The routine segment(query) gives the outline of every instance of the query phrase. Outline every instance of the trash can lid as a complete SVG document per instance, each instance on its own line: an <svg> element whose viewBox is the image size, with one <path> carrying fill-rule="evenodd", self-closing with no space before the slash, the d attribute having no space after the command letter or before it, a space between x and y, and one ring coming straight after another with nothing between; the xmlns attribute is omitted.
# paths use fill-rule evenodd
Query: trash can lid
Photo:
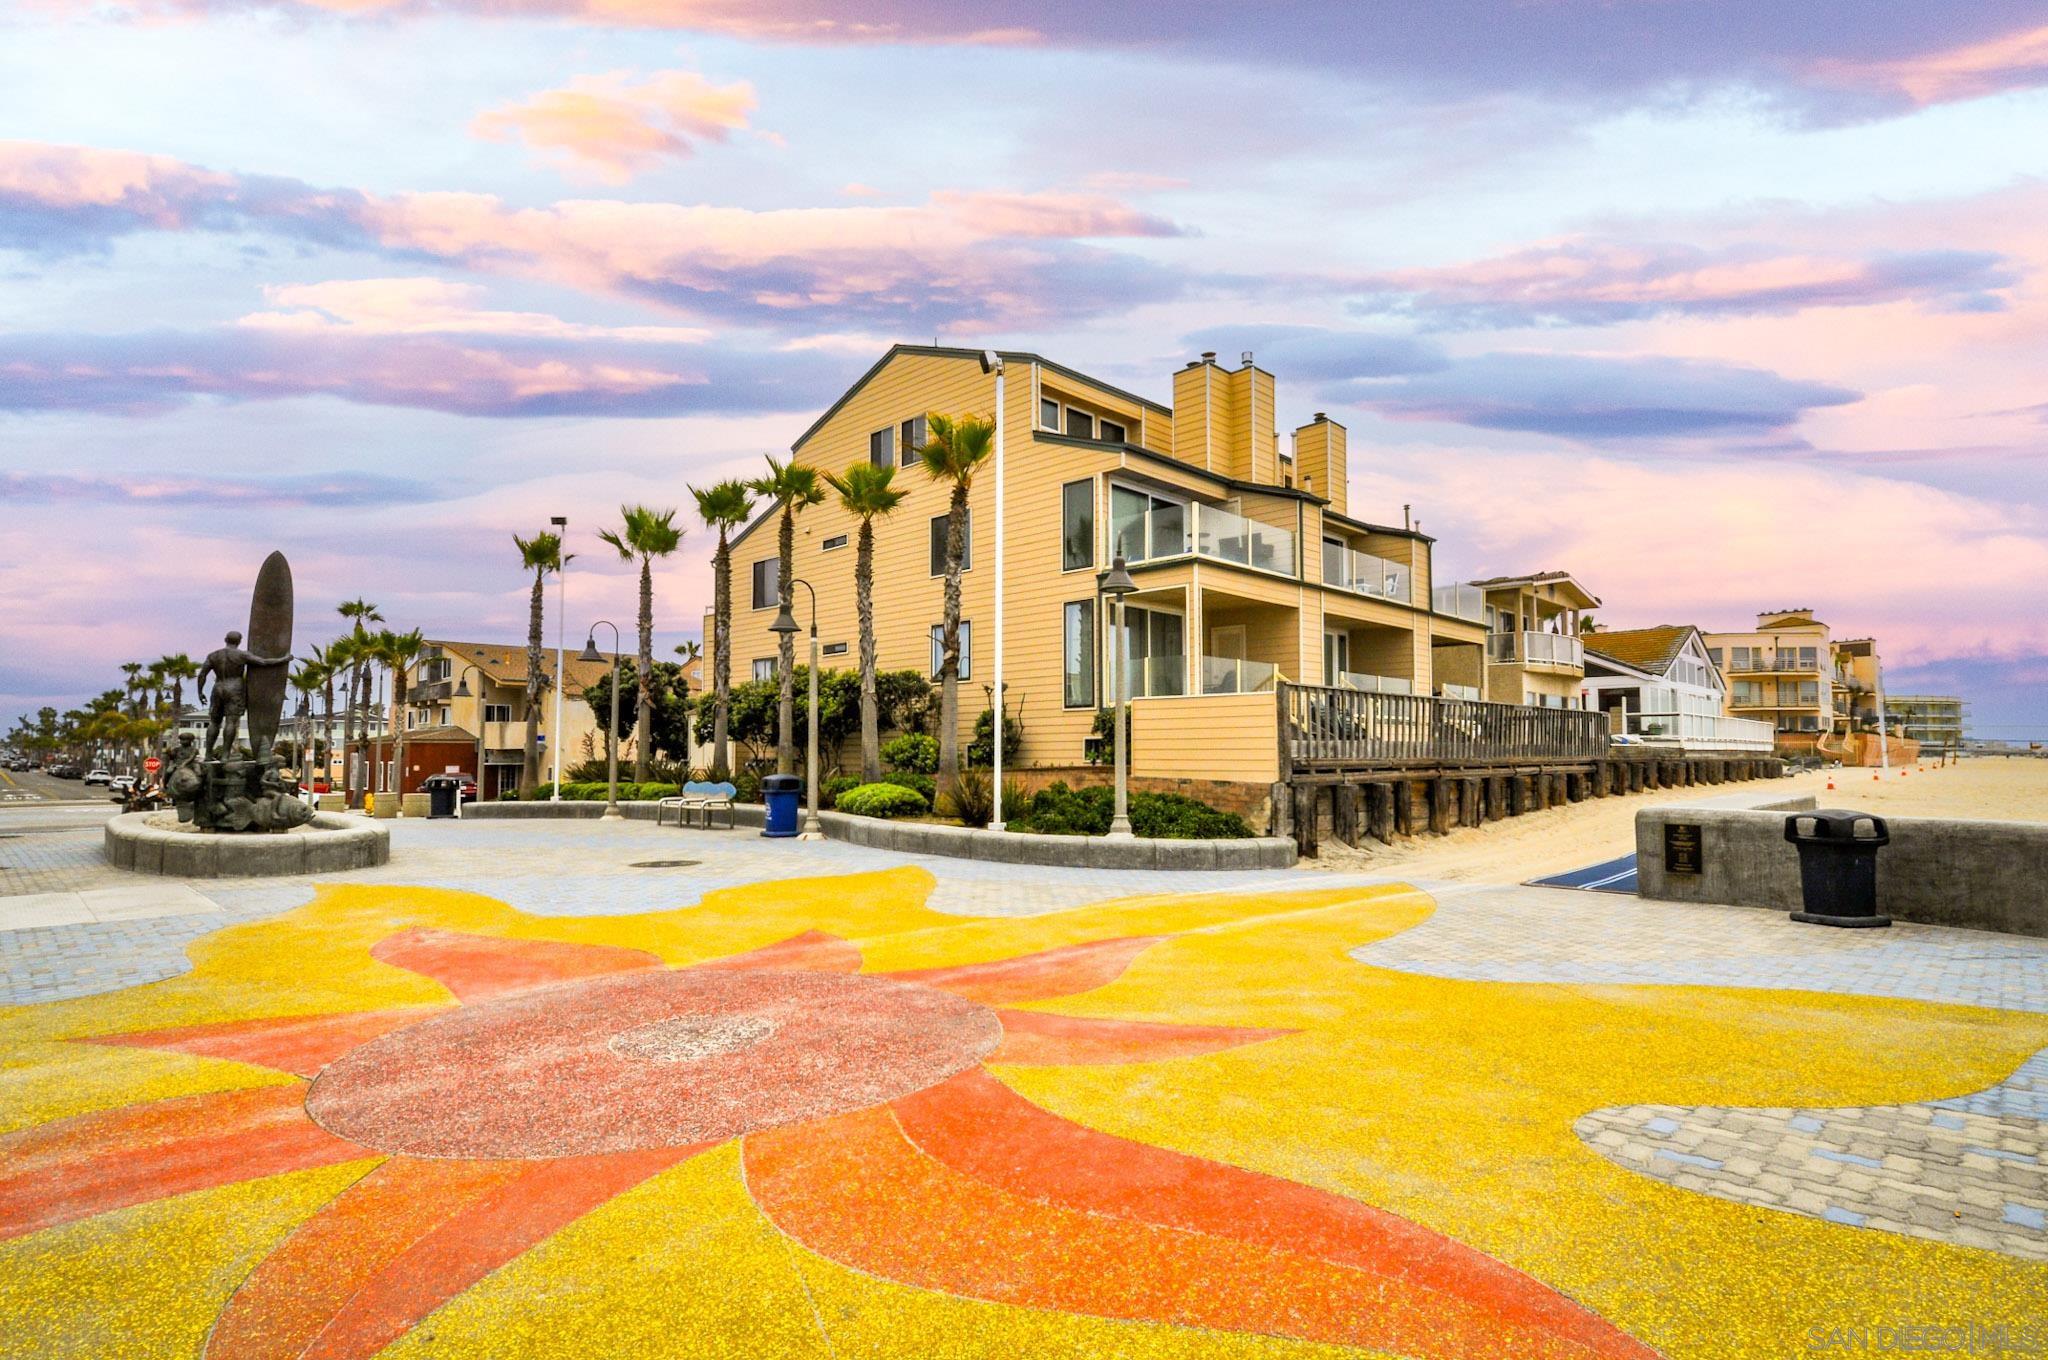
<svg viewBox="0 0 2048 1360"><path fill-rule="evenodd" d="M803 788L800 776L775 774L762 777L761 785L763 792L799 792Z"/></svg>
<svg viewBox="0 0 2048 1360"><path fill-rule="evenodd" d="M1813 811L1788 814L1785 825L1785 840L1795 843L1803 841L1850 841L1877 844L1889 843L1888 828L1882 818L1870 813L1846 809L1819 809Z"/></svg>

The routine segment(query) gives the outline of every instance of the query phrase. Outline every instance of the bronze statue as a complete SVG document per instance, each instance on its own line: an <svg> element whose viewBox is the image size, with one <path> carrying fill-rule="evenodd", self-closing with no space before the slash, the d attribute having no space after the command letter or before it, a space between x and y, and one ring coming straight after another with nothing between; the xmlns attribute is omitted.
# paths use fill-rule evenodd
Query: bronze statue
<svg viewBox="0 0 2048 1360"><path fill-rule="evenodd" d="M216 677L202 759L211 760L224 733L230 754L244 715L248 710L247 679L250 668L258 666L283 666L290 662L291 656L263 657L241 649L242 633L230 630L225 637L225 646L210 653L199 668L196 693L197 700L207 701L206 687L209 676ZM269 755L266 750L258 754L258 758Z"/></svg>

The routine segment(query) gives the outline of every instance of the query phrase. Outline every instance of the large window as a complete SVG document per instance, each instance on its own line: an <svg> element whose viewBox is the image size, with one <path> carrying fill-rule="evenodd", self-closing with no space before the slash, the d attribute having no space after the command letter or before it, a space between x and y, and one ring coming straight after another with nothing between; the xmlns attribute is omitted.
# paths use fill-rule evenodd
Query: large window
<svg viewBox="0 0 2048 1360"><path fill-rule="evenodd" d="M1064 607L1063 632L1064 679L1063 702L1067 708L1088 708L1096 705L1095 618L1094 600L1069 601Z"/></svg>
<svg viewBox="0 0 2048 1360"><path fill-rule="evenodd" d="M962 620L959 626L959 666L958 679L965 680L971 678L971 665L972 643L971 622ZM944 624L933 624L930 630L930 674L935 678L940 675L943 662L944 642Z"/></svg>
<svg viewBox="0 0 2048 1360"><path fill-rule="evenodd" d="M871 433L869 445L869 460L872 465L883 468L893 466L893 449L894 433L891 429L885 428Z"/></svg>
<svg viewBox="0 0 2048 1360"><path fill-rule="evenodd" d="M1104 418L1099 423L1098 436L1102 441L1119 444L1127 443L1127 429L1123 424Z"/></svg>
<svg viewBox="0 0 2048 1360"><path fill-rule="evenodd" d="M1066 410L1066 421L1065 432L1070 436L1092 440L1095 436L1095 422L1093 416L1086 412L1071 407Z"/></svg>
<svg viewBox="0 0 2048 1360"><path fill-rule="evenodd" d="M945 573L948 515L932 517L930 522L929 561L930 576L938 577ZM964 517L961 568L963 572L972 569L972 518L970 509Z"/></svg>
<svg viewBox="0 0 2048 1360"><path fill-rule="evenodd" d="M777 678L777 667L778 663L776 658L756 658L752 663L752 679L756 681L773 680Z"/></svg>
<svg viewBox="0 0 2048 1360"><path fill-rule="evenodd" d="M901 465L908 468L919 460L918 450L928 442L926 416L920 415L901 423L899 430L899 460Z"/></svg>
<svg viewBox="0 0 2048 1360"><path fill-rule="evenodd" d="M1138 607L1125 607L1125 647L1122 653L1126 674L1127 691L1133 698L1184 694L1186 664L1184 638L1184 619L1180 614Z"/></svg>
<svg viewBox="0 0 2048 1360"><path fill-rule="evenodd" d="M1042 427L1057 432L1061 426L1061 406L1057 400L1050 398L1041 398L1039 422Z"/></svg>
<svg viewBox="0 0 2048 1360"><path fill-rule="evenodd" d="M484 704L483 709L483 722L488 723L508 723L512 721L512 706L508 704Z"/></svg>
<svg viewBox="0 0 2048 1360"><path fill-rule="evenodd" d="M1116 485L1111 494L1113 554L1122 556L1128 562L1180 555L1188 551L1188 509L1182 502Z"/></svg>
<svg viewBox="0 0 2048 1360"><path fill-rule="evenodd" d="M1089 480L1066 483L1062 488L1062 570L1084 570L1094 566L1094 532L1093 528L1094 484Z"/></svg>
<svg viewBox="0 0 2048 1360"><path fill-rule="evenodd" d="M756 610L773 607L778 603L779 579L779 558L767 558L752 563L752 586L751 607Z"/></svg>

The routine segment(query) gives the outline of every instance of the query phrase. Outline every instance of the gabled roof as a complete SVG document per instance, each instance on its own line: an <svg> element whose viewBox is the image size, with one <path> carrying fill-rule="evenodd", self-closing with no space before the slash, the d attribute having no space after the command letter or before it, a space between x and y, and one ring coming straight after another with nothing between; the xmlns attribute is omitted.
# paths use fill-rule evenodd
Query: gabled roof
<svg viewBox="0 0 2048 1360"><path fill-rule="evenodd" d="M1624 666L1658 675L1665 675L1682 651L1688 639L1699 634L1697 627L1687 625L1661 625L1653 627L1629 630L1597 631L1583 637L1586 652Z"/></svg>
<svg viewBox="0 0 2048 1360"><path fill-rule="evenodd" d="M1566 571L1545 571L1526 575L1501 577L1472 580L1465 583L1483 590L1522 586L1536 586L1560 584L1567 584L1589 603L1587 607L1596 607L1602 602Z"/></svg>
<svg viewBox="0 0 2048 1360"><path fill-rule="evenodd" d="M426 645L475 665L492 681L508 685L524 685L527 674L527 659L525 644L463 642L428 638ZM565 658L569 694L577 694L606 677L612 664L609 654L600 662L585 662L572 652ZM553 647L543 649L543 676L551 682L554 674Z"/></svg>
<svg viewBox="0 0 2048 1360"><path fill-rule="evenodd" d="M460 742L473 745L478 739L476 734L457 725L439 725L431 727L407 729L405 733L407 743L434 742Z"/></svg>

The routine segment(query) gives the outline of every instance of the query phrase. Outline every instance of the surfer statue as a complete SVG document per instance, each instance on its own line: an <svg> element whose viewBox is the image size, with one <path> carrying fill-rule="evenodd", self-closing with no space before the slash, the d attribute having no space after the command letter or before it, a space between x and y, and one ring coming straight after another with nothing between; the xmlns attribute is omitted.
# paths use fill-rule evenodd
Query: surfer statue
<svg viewBox="0 0 2048 1360"><path fill-rule="evenodd" d="M205 744L195 747L189 735L182 737L166 772L165 787L182 821L212 832L282 832L309 821L312 815L282 776L273 749L281 715L291 653L293 594L290 567L282 554L273 551L262 565L252 597L246 649L243 632L228 631L224 646L209 653L199 671L197 698L208 702L207 682L213 680ZM249 751L237 753L236 738L245 714L249 730Z"/></svg>
<svg viewBox="0 0 2048 1360"><path fill-rule="evenodd" d="M242 648L243 635L238 631L228 631L224 640L226 645L210 653L199 668L196 696L201 703L207 700L206 688L209 676L217 679L210 706L206 740L201 753L202 761L215 759L217 746L225 733L226 748L218 753L223 756L231 752L243 718L248 709L246 680L251 666L283 666L290 662L291 656L269 657L258 656ZM268 751L252 749L251 754L259 760L268 755Z"/></svg>

